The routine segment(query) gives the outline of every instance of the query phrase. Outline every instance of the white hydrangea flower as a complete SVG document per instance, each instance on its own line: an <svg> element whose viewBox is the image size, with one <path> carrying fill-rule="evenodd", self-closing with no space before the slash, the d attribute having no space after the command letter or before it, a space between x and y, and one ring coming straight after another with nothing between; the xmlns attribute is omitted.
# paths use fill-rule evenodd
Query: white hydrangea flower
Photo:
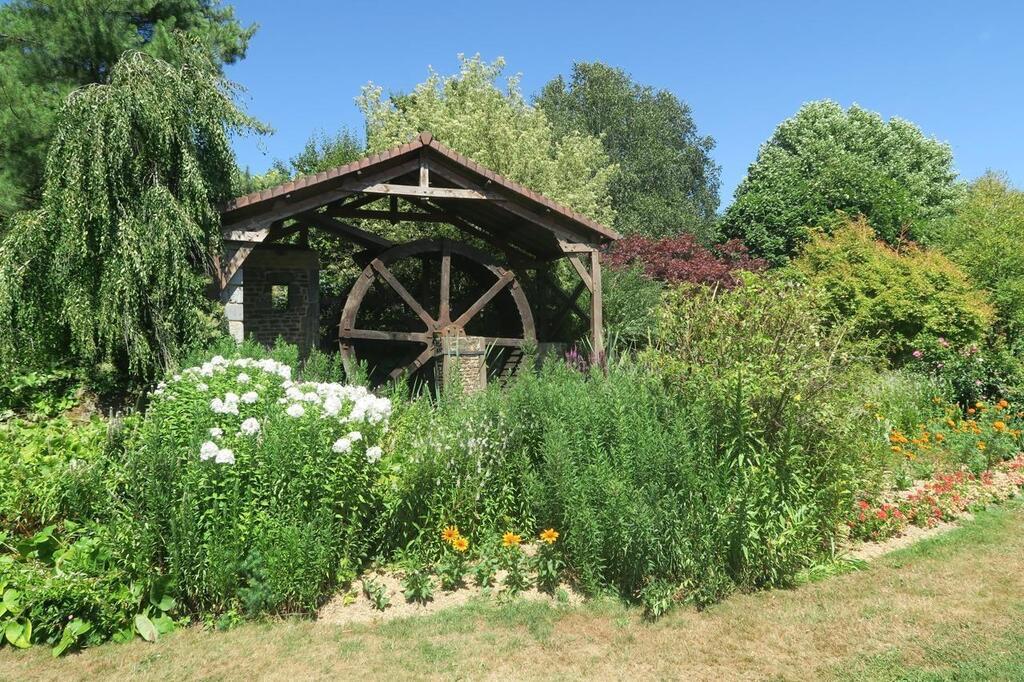
<svg viewBox="0 0 1024 682"><path fill-rule="evenodd" d="M288 399L284 397L282 397L277 399L278 404L284 404L288 402Z"/></svg>
<svg viewBox="0 0 1024 682"><path fill-rule="evenodd" d="M311 403L319 403L321 399L319 394L315 391L306 392L302 397L301 400Z"/></svg>
<svg viewBox="0 0 1024 682"><path fill-rule="evenodd" d="M243 394L240 398L241 402L247 404L252 404L258 401L259 396L255 391L250 391Z"/></svg>
<svg viewBox="0 0 1024 682"><path fill-rule="evenodd" d="M237 383L242 384L246 384L251 381L251 377L247 373L243 372L237 375L236 379Z"/></svg>
<svg viewBox="0 0 1024 682"><path fill-rule="evenodd" d="M340 399L334 395L330 395L324 400L322 408L325 416L336 416L342 407L342 403Z"/></svg>
<svg viewBox="0 0 1024 682"><path fill-rule="evenodd" d="M199 370L199 375L206 377L212 377L214 369L212 364L208 363L204 363Z"/></svg>
<svg viewBox="0 0 1024 682"><path fill-rule="evenodd" d="M287 408L287 414L292 417L297 418L302 417L305 413L305 408L299 403L294 403Z"/></svg>
<svg viewBox="0 0 1024 682"><path fill-rule="evenodd" d="M304 395L303 391L299 388L295 386L289 386L286 390L286 395L288 399L295 400L302 400Z"/></svg>
<svg viewBox="0 0 1024 682"><path fill-rule="evenodd" d="M338 453L346 453L350 451L352 447L352 443L347 437L342 437L335 442L332 447L333 452Z"/></svg>
<svg viewBox="0 0 1024 682"><path fill-rule="evenodd" d="M373 446L368 448L365 455L368 463L373 464L377 462L381 459L383 453L381 448L378 446Z"/></svg>
<svg viewBox="0 0 1024 682"><path fill-rule="evenodd" d="M345 437L354 442L361 441L363 437L361 433L357 431L352 431Z"/></svg>
<svg viewBox="0 0 1024 682"><path fill-rule="evenodd" d="M240 431L243 435L250 436L257 434L260 430L260 422L255 418L251 417L244 420L239 427Z"/></svg>
<svg viewBox="0 0 1024 682"><path fill-rule="evenodd" d="M223 448L218 450L215 456L215 463L220 464L235 464L235 457L233 451L227 448Z"/></svg>
<svg viewBox="0 0 1024 682"><path fill-rule="evenodd" d="M209 388L207 384L202 382L200 382L196 384L196 389L201 392L206 392Z"/></svg>
<svg viewBox="0 0 1024 682"><path fill-rule="evenodd" d="M200 457L201 461L206 461L216 456L220 450L217 444L211 441L205 441L200 448Z"/></svg>
<svg viewBox="0 0 1024 682"><path fill-rule="evenodd" d="M229 365L229 361L222 356L218 355L210 359L210 364L216 367L225 367Z"/></svg>
<svg viewBox="0 0 1024 682"><path fill-rule="evenodd" d="M223 436L223 430L218 427L214 427L209 429L209 433L211 437L216 438Z"/></svg>
<svg viewBox="0 0 1024 682"><path fill-rule="evenodd" d="M173 382L177 382L181 381L182 377L181 374L177 374L173 375L172 380Z"/></svg>

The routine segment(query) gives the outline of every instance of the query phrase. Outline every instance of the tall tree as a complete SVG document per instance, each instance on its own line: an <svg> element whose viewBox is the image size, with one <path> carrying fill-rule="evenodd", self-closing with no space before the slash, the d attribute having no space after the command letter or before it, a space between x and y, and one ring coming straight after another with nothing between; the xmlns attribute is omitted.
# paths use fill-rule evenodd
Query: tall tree
<svg viewBox="0 0 1024 682"><path fill-rule="evenodd" d="M243 58L256 26L241 27L231 7L222 7L219 0L14 0L0 7L0 130L4 131L0 141L0 224L17 209L34 207L41 199L44 165L58 110L70 91L83 85L108 82L117 61L128 50L142 51L174 64L181 64L180 43L172 38L172 32L185 32L204 48L214 69Z"/></svg>
<svg viewBox="0 0 1024 682"><path fill-rule="evenodd" d="M855 105L844 111L837 103L825 100L804 105L795 116L782 122L760 150L724 216L723 229L727 236L743 238L752 251L780 264L789 258L809 239L809 227L831 228L846 224L848 216L864 215L880 237L891 243L914 236L915 224L952 213L962 192L957 183L950 146L924 135L916 125L898 118L887 120Z"/></svg>
<svg viewBox="0 0 1024 682"><path fill-rule="evenodd" d="M715 144L712 137L699 135L689 107L670 92L637 83L623 70L596 63L575 63L569 82L560 76L547 83L535 103L546 113L559 137L578 131L600 137L611 160L619 165L620 171L610 189L616 216L615 227L624 234L660 238L688 232L707 242L714 240L720 170L709 155Z"/></svg>
<svg viewBox="0 0 1024 682"><path fill-rule="evenodd" d="M459 74L445 77L431 71L426 81L407 94L384 97L382 89L371 84L365 87L358 101L366 119L368 152L375 152L410 140L417 132L430 131L442 142L479 163L513 180L606 224L614 223L614 213L609 196L609 184L617 169L608 159L599 139L587 133L575 132L558 138L544 113L528 104L522 96L517 78L509 77L504 91L498 85L504 66L502 58L489 65L478 56L466 59L460 55L461 67Z"/></svg>
<svg viewBox="0 0 1024 682"><path fill-rule="evenodd" d="M231 135L260 126L236 108L230 86L216 73L203 49L183 49L186 64L179 68L139 52L128 54L113 67L108 84L89 86L73 93L59 112L46 168L46 182L41 209L17 213L9 232L0 243L0 367L70 359L86 366L109 362L121 372L143 379L174 363L182 351L210 336L212 315L204 290L210 279L212 254L220 247L220 218L213 204L228 197L235 160L230 144Z"/></svg>

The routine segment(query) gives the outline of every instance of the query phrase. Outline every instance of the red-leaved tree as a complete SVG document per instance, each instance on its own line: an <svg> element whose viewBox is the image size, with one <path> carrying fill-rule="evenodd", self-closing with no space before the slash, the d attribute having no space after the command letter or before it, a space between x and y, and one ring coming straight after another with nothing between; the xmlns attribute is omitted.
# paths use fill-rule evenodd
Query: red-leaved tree
<svg viewBox="0 0 1024 682"><path fill-rule="evenodd" d="M691 234L683 234L676 237L653 240L639 236L626 237L615 243L606 254L606 263L613 268L640 266L647 277L672 284L685 283L715 285L731 288L739 282L736 275L739 271L759 272L767 268L767 260L751 257L743 243L736 239L708 248L703 246Z"/></svg>

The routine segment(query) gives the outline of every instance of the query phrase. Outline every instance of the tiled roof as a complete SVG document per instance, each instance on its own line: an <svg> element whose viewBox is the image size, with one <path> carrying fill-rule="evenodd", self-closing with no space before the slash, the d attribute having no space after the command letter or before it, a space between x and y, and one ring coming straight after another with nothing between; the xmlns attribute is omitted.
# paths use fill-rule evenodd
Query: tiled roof
<svg viewBox="0 0 1024 682"><path fill-rule="evenodd" d="M357 172L366 170L395 158L404 156L423 148L428 148L491 182L511 194L513 199L518 198L541 206L571 221L604 242L621 238L615 231L579 213L500 175L442 144L428 132L423 132L407 143L319 173L303 176L275 187L242 196L229 201L221 207L222 216L228 217L232 213L241 209L258 210L258 205L267 202L269 206L277 199L299 190L314 191L317 186Z"/></svg>

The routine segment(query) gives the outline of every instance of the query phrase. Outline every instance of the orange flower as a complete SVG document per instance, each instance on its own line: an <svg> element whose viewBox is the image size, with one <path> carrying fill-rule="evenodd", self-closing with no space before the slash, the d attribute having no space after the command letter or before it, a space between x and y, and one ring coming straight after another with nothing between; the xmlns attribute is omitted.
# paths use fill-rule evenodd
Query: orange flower
<svg viewBox="0 0 1024 682"><path fill-rule="evenodd" d="M452 547L457 551L461 553L466 551L469 546L469 541L464 537L460 535L452 540Z"/></svg>
<svg viewBox="0 0 1024 682"><path fill-rule="evenodd" d="M503 534L502 542L504 547L509 547L518 546L521 542L521 536L518 535L511 532L507 532Z"/></svg>
<svg viewBox="0 0 1024 682"><path fill-rule="evenodd" d="M560 534L552 528L549 528L540 533L539 538L544 542L548 544L552 544L556 541Z"/></svg>
<svg viewBox="0 0 1024 682"><path fill-rule="evenodd" d="M460 532L456 526L446 526L442 532L442 537L443 541L451 544L460 537Z"/></svg>
<svg viewBox="0 0 1024 682"><path fill-rule="evenodd" d="M935 438L936 442L942 442L944 439L944 435L940 433L939 433L935 435Z"/></svg>
<svg viewBox="0 0 1024 682"><path fill-rule="evenodd" d="M973 414L976 412L975 408L972 407L967 410L968 414Z"/></svg>
<svg viewBox="0 0 1024 682"><path fill-rule="evenodd" d="M998 431L1002 431L1006 429L1006 425L1002 420L998 420L992 423L993 428Z"/></svg>
<svg viewBox="0 0 1024 682"><path fill-rule="evenodd" d="M999 408L1004 409L1008 408L1009 404L1007 400L1003 399L1001 400L1000 400L998 404Z"/></svg>

